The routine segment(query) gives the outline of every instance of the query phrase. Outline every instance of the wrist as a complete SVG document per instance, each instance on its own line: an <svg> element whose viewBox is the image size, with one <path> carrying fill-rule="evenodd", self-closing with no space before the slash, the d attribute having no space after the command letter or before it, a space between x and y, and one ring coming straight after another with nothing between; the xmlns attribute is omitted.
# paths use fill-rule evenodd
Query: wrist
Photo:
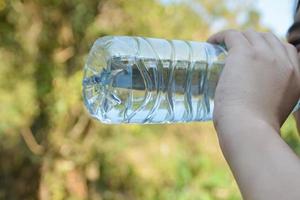
<svg viewBox="0 0 300 200"><path fill-rule="evenodd" d="M240 108L231 108L229 112L224 110L220 111L218 110L214 111L213 122L218 134L224 134L224 132L229 132L234 129L240 129L241 131L244 129L250 128L255 128L255 125L262 125L267 126L273 129L277 132L279 133L280 131L280 124L276 118L274 117L268 117L268 116L253 112L251 110Z"/></svg>
<svg viewBox="0 0 300 200"><path fill-rule="evenodd" d="M241 149L260 149L260 151L266 151L269 147L270 141L272 141L276 138L280 137L280 130L273 127L274 126L265 120L262 120L258 118L246 116L238 116L236 120L230 117L225 119L221 121L215 126L220 146L223 153L226 158L227 159L233 156L233 152L237 151L244 151Z"/></svg>

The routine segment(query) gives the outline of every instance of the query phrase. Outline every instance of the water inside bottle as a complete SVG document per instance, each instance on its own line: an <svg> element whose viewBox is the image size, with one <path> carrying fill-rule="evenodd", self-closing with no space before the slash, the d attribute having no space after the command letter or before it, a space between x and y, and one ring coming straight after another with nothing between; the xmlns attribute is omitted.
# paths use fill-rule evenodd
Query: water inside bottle
<svg viewBox="0 0 300 200"><path fill-rule="evenodd" d="M116 56L103 63L104 67L100 70L86 63L83 84L83 94L85 103L91 115L100 120L107 123L162 123L175 122L202 121L207 119L211 119L212 115L214 94L223 63L214 63L210 66L207 62L201 61L192 62L179 60L157 60L153 58L143 58L131 56Z"/></svg>

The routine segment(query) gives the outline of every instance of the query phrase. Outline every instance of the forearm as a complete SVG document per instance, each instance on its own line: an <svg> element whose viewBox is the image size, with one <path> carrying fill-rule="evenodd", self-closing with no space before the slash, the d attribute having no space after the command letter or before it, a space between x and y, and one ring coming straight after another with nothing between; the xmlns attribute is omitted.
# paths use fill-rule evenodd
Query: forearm
<svg viewBox="0 0 300 200"><path fill-rule="evenodd" d="M247 117L235 117L231 120L228 116L226 120L222 120L221 124L216 125L220 144L224 155L235 177L244 199L257 200L261 200L270 199L274 200L279 199L287 199L291 200L296 199L300 199L300 192L299 188L300 184L300 162L298 158L285 142L280 137L279 132L263 121Z"/></svg>

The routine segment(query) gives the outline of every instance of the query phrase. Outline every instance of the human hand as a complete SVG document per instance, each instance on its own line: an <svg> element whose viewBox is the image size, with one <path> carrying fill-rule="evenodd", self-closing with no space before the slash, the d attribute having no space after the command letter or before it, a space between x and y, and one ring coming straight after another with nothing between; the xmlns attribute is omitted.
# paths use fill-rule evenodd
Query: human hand
<svg viewBox="0 0 300 200"><path fill-rule="evenodd" d="M271 33L259 33L252 30L248 30L244 32L240 32L232 30L228 30L216 34L210 37L208 42L220 44L224 43L228 50L228 54L224 68L219 80L216 90L214 102L215 102L213 118L215 126L225 123L227 127L233 124L228 124L228 118L234 119L229 122L235 123L239 116L244 116L264 121L271 125L278 130L289 115L300 96L300 72L296 48L290 44L282 42L275 36Z"/></svg>
<svg viewBox="0 0 300 200"><path fill-rule="evenodd" d="M298 131L298 134L300 134L300 110L297 111L293 113L295 118L296 123Z"/></svg>

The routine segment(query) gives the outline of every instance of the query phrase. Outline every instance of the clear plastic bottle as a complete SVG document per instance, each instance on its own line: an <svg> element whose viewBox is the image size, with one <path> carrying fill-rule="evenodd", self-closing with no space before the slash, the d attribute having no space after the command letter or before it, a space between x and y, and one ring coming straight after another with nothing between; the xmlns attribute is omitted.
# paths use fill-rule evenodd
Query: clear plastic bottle
<svg viewBox="0 0 300 200"><path fill-rule="evenodd" d="M94 44L90 52L84 69L83 90L83 95L85 104L90 114L102 122L111 124L122 123L168 123L211 120L214 106L213 100L216 86L221 72L223 68L226 55L226 50L221 46L200 42L137 37L119 36L107 36L98 39ZM300 100L297 107L297 109L300 105Z"/></svg>

